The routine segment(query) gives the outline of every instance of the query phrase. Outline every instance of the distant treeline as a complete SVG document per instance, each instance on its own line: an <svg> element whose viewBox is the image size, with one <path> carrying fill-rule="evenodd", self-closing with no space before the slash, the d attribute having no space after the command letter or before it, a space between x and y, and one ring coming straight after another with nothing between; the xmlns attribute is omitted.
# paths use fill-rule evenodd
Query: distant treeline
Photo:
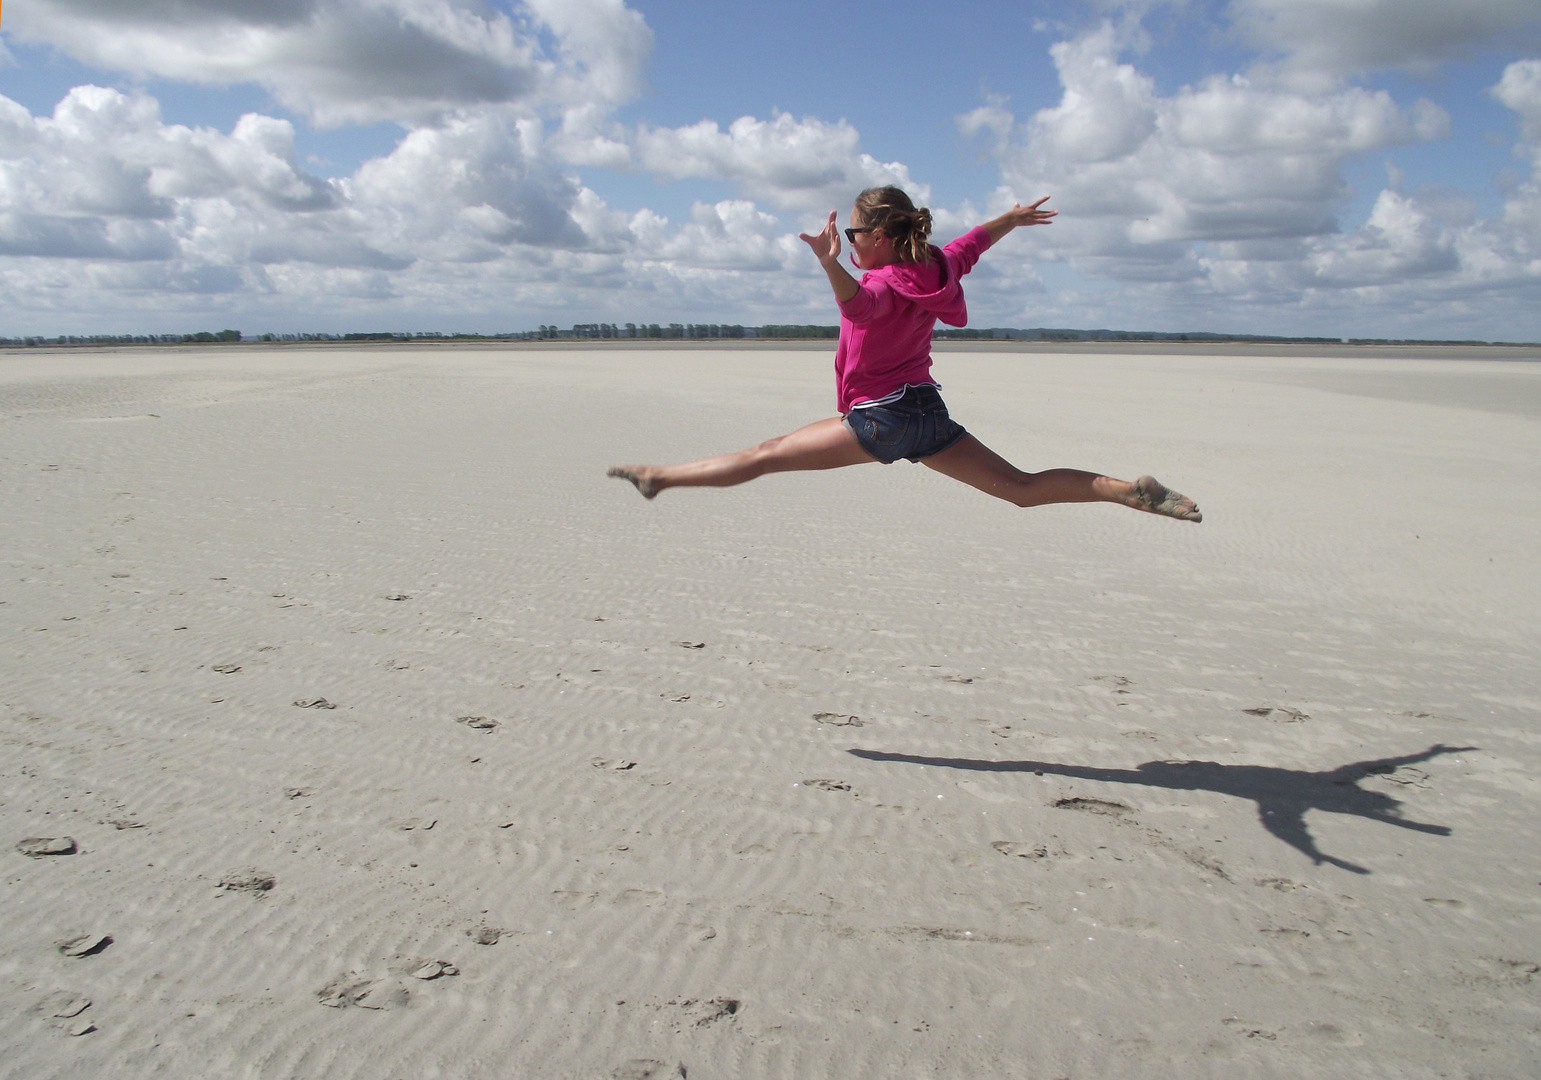
<svg viewBox="0 0 1541 1080"><path fill-rule="evenodd" d="M734 324L635 324L587 323L566 328L541 324L536 330L493 334L424 332L269 333L247 336L233 329L182 334L136 335L81 335L0 337L0 346L15 347L192 344L255 342L352 342L630 340L714 340L733 339L826 340L838 338L839 327L807 324L769 324L757 327ZM1304 337L1196 332L1170 332L1036 328L938 328L932 336L938 340L1086 341L1091 342L1160 342L1367 345L1452 345L1467 346L1521 344L1470 340Z"/></svg>
<svg viewBox="0 0 1541 1080"><path fill-rule="evenodd" d="M1505 343L1470 340L1447 340L1317 337L1270 335L1228 334L1205 332L1157 332L1153 331L1085 330L1062 328L1008 328L966 329L938 328L932 338L940 340L1110 341L1143 342L1186 342L1308 344L1484 345Z"/></svg>
<svg viewBox="0 0 1541 1080"><path fill-rule="evenodd" d="M965 329L939 328L933 332L933 339L944 340L1146 341L1243 342L1268 342L1314 344L1340 344L1344 339L1323 337L1294 337L1186 332L1119 331L1106 329L1086 330L1063 328L1039 328L1025 329L1011 328Z"/></svg>
<svg viewBox="0 0 1541 1080"><path fill-rule="evenodd" d="M691 340L714 339L738 339L757 336L756 329L736 324L621 324L595 323L591 324L576 324L569 330L553 326L540 325L535 336L538 340L681 339Z"/></svg>
<svg viewBox="0 0 1541 1080"><path fill-rule="evenodd" d="M31 336L12 338L0 336L0 346L40 346L134 344L165 344L238 342L244 339L239 331L227 329L217 332L202 331L188 334L133 335L62 335L57 337Z"/></svg>

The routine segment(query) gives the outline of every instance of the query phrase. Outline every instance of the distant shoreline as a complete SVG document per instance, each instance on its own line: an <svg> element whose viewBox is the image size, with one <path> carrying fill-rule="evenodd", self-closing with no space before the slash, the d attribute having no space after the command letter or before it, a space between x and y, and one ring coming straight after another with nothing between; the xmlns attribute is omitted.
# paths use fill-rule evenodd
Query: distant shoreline
<svg viewBox="0 0 1541 1080"><path fill-rule="evenodd" d="M1541 362L1541 343L1450 344L1412 341L1405 343L1260 342L1253 340L1159 341L1100 340L938 339L932 342L935 353L1166 355L1326 358L1337 357L1375 357L1406 359L1457 359ZM207 343L80 343L0 346L0 357L33 357L55 353L103 353L273 351L412 351L417 350L504 351L735 351L832 352L836 343L829 339L628 339L532 340L422 338L406 340L337 341L252 341Z"/></svg>

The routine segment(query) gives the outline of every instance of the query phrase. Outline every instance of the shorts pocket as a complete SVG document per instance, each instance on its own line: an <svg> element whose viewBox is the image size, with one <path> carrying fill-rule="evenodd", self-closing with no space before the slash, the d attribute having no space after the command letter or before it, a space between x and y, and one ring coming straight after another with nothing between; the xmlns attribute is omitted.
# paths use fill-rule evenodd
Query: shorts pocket
<svg viewBox="0 0 1541 1080"><path fill-rule="evenodd" d="M879 407L857 411L858 421L866 441L874 446L891 449L903 446L909 436L911 427L917 419L907 414Z"/></svg>

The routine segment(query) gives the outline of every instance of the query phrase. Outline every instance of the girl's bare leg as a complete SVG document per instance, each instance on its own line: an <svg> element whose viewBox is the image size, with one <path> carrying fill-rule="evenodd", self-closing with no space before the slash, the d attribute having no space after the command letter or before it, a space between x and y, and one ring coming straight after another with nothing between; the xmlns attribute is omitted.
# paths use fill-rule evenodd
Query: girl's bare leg
<svg viewBox="0 0 1541 1080"><path fill-rule="evenodd" d="M1203 516L1193 501L1146 475L1133 483L1073 469L1053 469L1038 473L1022 472L969 434L943 452L922 459L924 465L1016 505L1026 507L1057 503L1104 501L1183 520L1199 522Z"/></svg>
<svg viewBox="0 0 1541 1080"><path fill-rule="evenodd" d="M644 496L650 499L666 488L684 486L734 486L771 472L820 470L876 461L862 447L840 418L834 417L810 424L791 433L768 440L748 449L681 464L664 466L622 466L610 468L608 475L631 481Z"/></svg>

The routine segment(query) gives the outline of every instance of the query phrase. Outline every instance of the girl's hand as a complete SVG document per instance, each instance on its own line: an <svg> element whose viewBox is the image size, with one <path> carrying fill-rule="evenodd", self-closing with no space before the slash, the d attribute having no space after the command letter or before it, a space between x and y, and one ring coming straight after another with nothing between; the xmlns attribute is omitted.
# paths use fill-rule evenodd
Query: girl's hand
<svg viewBox="0 0 1541 1080"><path fill-rule="evenodd" d="M1045 211L1039 208L1048 200L1049 196L1045 196L1025 207L1019 203L1014 205L1013 209L986 223L985 227L991 235L992 245L1016 227L1051 224L1058 211L1053 210Z"/></svg>
<svg viewBox="0 0 1541 1080"><path fill-rule="evenodd" d="M839 230L836 225L838 212L831 210L825 229L816 234L799 233L799 238L807 244L821 264L837 260L841 251L841 243Z"/></svg>
<svg viewBox="0 0 1541 1080"><path fill-rule="evenodd" d="M1019 202L1009 214L1015 226L1028 226L1052 223L1052 219L1058 214L1053 210L1045 211L1038 209L1048 200L1049 196L1044 196L1024 209Z"/></svg>
<svg viewBox="0 0 1541 1080"><path fill-rule="evenodd" d="M799 238L807 243L826 273L837 300L844 302L854 297L859 288L857 281L840 265L839 256L842 249L836 211L831 211L824 230L816 234L799 233Z"/></svg>

